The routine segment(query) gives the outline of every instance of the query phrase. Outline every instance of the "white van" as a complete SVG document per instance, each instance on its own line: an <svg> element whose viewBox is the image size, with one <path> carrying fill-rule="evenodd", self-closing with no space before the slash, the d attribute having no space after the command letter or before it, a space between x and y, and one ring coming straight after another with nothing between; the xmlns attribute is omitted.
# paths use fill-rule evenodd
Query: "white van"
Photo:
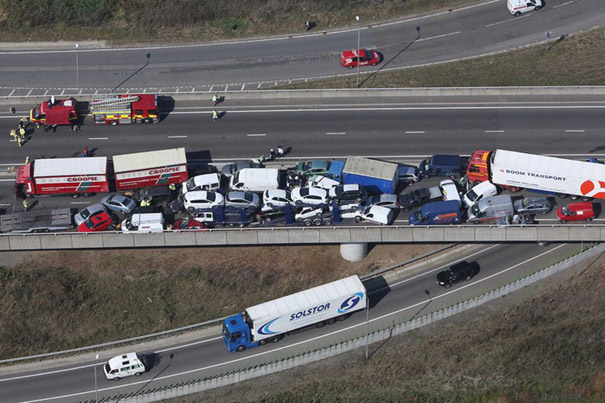
<svg viewBox="0 0 605 403"><path fill-rule="evenodd" d="M276 189L280 188L282 180L279 170L271 168L245 168L235 173L230 179L230 184L229 186L231 190L239 190L253 192L263 192L267 190Z"/></svg>
<svg viewBox="0 0 605 403"><path fill-rule="evenodd" d="M221 178L219 174L215 173L211 173L209 174L199 175L189 179L182 187L182 195L190 191L196 191L200 190L213 191L219 190L221 186Z"/></svg>
<svg viewBox="0 0 605 403"><path fill-rule="evenodd" d="M146 370L141 358L139 355L133 352L111 358L103 367L105 375L108 380L118 380L125 377L142 375Z"/></svg>
<svg viewBox="0 0 605 403"><path fill-rule="evenodd" d="M544 4L542 0L507 0L507 6L511 14L518 16L523 13L530 12L528 11L538 10L543 7Z"/></svg>
<svg viewBox="0 0 605 403"><path fill-rule="evenodd" d="M344 219L349 218L354 218L356 222L367 221L379 224L385 225L389 225L393 223L394 219L394 213L393 209L375 205L371 205L373 206L365 207L362 209L355 209L343 211L340 212L340 217Z"/></svg>
<svg viewBox="0 0 605 403"><path fill-rule="evenodd" d="M469 207L478 202L484 198L493 196L497 195L497 187L492 183L488 181L484 181L470 189L463 197L463 201L466 206Z"/></svg>
<svg viewBox="0 0 605 403"><path fill-rule="evenodd" d="M162 213L135 213L121 223L121 230L124 232L140 232L144 233L151 232L163 232L164 228L164 221Z"/></svg>

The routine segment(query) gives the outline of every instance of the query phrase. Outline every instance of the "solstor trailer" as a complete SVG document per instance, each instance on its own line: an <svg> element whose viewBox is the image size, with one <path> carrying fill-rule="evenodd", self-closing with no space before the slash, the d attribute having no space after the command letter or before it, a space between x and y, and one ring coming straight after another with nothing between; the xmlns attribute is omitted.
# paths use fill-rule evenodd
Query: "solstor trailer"
<svg viewBox="0 0 605 403"><path fill-rule="evenodd" d="M286 333L308 326L329 323L346 318L351 313L366 308L366 289L357 275L316 287L248 308L242 313L226 318L223 327L223 338L229 351L241 351L271 342L279 341Z"/></svg>

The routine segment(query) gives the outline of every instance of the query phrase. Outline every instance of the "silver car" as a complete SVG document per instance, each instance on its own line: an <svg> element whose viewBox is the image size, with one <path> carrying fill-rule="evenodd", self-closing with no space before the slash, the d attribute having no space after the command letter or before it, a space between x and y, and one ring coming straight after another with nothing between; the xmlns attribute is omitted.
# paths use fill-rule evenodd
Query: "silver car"
<svg viewBox="0 0 605 403"><path fill-rule="evenodd" d="M256 209L258 208L260 203L260 199L258 195L254 193L241 191L233 191L228 193L225 197L225 205L229 207L242 208L250 208L252 207Z"/></svg>
<svg viewBox="0 0 605 403"><path fill-rule="evenodd" d="M514 201L514 210L519 214L546 214L550 212L552 208L552 204L548 198L544 197L527 197L522 199Z"/></svg>
<svg viewBox="0 0 605 403"><path fill-rule="evenodd" d="M398 199L398 195L383 193L385 194L375 195L370 197L366 199L366 205L368 206L372 205L376 205L393 209L400 209L400 204Z"/></svg>
<svg viewBox="0 0 605 403"><path fill-rule="evenodd" d="M103 197L100 202L102 204L109 210L123 212L127 214L131 212L135 206L135 202L131 199L123 195L119 194L114 194Z"/></svg>
<svg viewBox="0 0 605 403"><path fill-rule="evenodd" d="M96 203L82 210L74 216L74 220L77 226L78 226L91 217L95 215L100 214L107 211L104 205L99 203Z"/></svg>

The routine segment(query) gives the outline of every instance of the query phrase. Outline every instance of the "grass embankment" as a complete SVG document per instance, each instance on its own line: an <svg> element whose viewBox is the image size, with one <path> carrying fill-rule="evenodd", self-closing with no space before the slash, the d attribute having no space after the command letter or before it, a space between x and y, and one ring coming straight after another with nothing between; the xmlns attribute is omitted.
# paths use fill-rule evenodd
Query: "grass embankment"
<svg viewBox="0 0 605 403"><path fill-rule="evenodd" d="M360 88L433 87L472 87L495 86L558 86L601 85L605 84L605 70L602 65L602 61L605 57L605 32L602 27L588 32L567 37L562 41L551 40L550 50L546 53L546 45L539 45L479 58L437 65L373 74L368 73L360 75ZM356 77L353 73L350 77L313 81L281 87L285 89L330 88L354 88L356 84Z"/></svg>
<svg viewBox="0 0 605 403"><path fill-rule="evenodd" d="M480 402L605 401L605 257L577 277L574 269L486 305L437 323L371 346L372 358L366 362L363 349L306 366L203 393L170 400L176 402L220 401L225 402L255 401L270 402L442 402L447 401Z"/></svg>
<svg viewBox="0 0 605 403"><path fill-rule="evenodd" d="M0 0L0 33L4 42L75 40L107 40L115 43L205 41L305 32L304 21L309 20L316 24L315 31L353 25L356 15L360 16L362 24L366 25L403 16L423 13L432 10L445 9L475 1L473 0L333 0L329 1L311 0L290 1L270 0L99 0L92 1L74 0L24 1L19 0Z"/></svg>
<svg viewBox="0 0 605 403"><path fill-rule="evenodd" d="M437 248L431 245L377 245L360 263L348 263L339 256L339 246L221 248L156 250L45 252L35 253L14 267L0 269L0 359L117 340L205 321L236 313L249 306L356 273L364 274Z"/></svg>

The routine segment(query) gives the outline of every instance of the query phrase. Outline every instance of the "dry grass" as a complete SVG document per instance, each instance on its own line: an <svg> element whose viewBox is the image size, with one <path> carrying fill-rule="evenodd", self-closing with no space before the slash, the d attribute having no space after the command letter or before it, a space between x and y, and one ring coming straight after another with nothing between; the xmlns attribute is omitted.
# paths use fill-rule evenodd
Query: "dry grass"
<svg viewBox="0 0 605 403"><path fill-rule="evenodd" d="M175 402L221 401L226 402L252 401L271 402L390 402L411 401L434 402L455 401L468 402L605 401L605 257L578 278L571 270L499 300L451 318L392 339L374 353L369 362L365 360L363 351L357 351L288 371L200 394L169 400Z"/></svg>
<svg viewBox="0 0 605 403"><path fill-rule="evenodd" d="M118 43L205 41L304 32L304 21L308 19L318 25L313 30L323 30L352 25L357 14L366 25L378 22L474 2L476 0L334 0L330 1L310 0L289 1L279 0L175 0L167 2L160 0L97 0L93 2L83 2L79 0L56 0L25 2L14 0L0 0L0 33L4 41L106 40ZM82 6L91 8L86 11Z"/></svg>
<svg viewBox="0 0 605 403"><path fill-rule="evenodd" d="M438 248L433 245L379 245L373 248L363 262L349 264L340 257L339 246L320 246L179 249L175 250L75 251L28 253L25 261L10 268L0 268L0 357L5 358L58 350L136 336L209 320L237 312L249 306L356 273L364 274Z"/></svg>

